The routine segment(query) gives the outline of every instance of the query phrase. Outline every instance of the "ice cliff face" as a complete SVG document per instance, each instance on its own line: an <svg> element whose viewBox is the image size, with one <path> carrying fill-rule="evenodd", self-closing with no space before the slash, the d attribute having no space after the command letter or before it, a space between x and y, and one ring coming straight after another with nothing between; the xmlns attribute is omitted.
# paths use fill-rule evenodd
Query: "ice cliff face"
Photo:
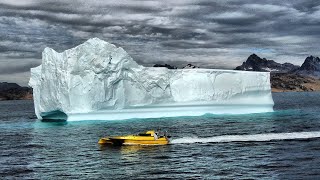
<svg viewBox="0 0 320 180"><path fill-rule="evenodd" d="M106 119L104 120L138 118L202 115L206 113L252 113L272 111L273 103L270 87L269 73L205 69L171 69L155 67L146 67L139 65L121 48L97 38L93 38L74 48L58 53L52 49L46 47L42 54L42 65L31 69L31 78L29 84L33 88L35 109L36 114L39 119L49 119L60 118L72 120Z"/></svg>

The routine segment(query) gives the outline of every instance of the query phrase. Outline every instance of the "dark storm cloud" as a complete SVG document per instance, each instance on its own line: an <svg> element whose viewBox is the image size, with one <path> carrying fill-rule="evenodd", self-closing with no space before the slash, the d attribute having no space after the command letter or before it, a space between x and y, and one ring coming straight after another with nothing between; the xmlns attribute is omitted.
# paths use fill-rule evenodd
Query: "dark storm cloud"
<svg viewBox="0 0 320 180"><path fill-rule="evenodd" d="M0 74L12 74L26 71L30 68L39 64L42 50L48 46L53 48L59 52L75 46L92 37L98 37L122 47L140 63L150 66L155 63L170 63L178 66L190 62L205 67L216 67L233 68L243 61L252 53L282 62L286 61L300 65L307 54L319 55L317 46L320 32L320 2L316 1L302 0L283 1L273 0L260 1L252 0L178 0L174 1L166 0L134 0L87 1L83 0L69 2L60 0L28 0L22 1L0 0Z"/></svg>
<svg viewBox="0 0 320 180"><path fill-rule="evenodd" d="M294 1L297 2L293 4L293 7L298 10L306 12L312 12L317 11L317 6L319 6L320 5L320 1L301 0L299 1Z"/></svg>
<svg viewBox="0 0 320 180"><path fill-rule="evenodd" d="M0 75L9 74L21 73L30 71L30 68L40 65L40 63L36 62L32 62L33 61L29 62L18 62L18 63L7 66L0 66Z"/></svg>

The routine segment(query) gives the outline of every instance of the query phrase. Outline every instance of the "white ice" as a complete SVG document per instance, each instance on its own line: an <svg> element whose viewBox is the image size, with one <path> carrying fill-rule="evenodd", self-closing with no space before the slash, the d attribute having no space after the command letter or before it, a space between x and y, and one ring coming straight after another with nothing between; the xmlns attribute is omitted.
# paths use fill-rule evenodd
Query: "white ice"
<svg viewBox="0 0 320 180"><path fill-rule="evenodd" d="M97 38L93 38L78 46L60 53L50 48L45 48L42 54L42 65L31 69L31 78L28 84L33 88L35 111L39 119L61 118L70 120L112 120L138 118L149 118L183 116L199 116L207 113L218 114L237 114L269 112L273 111L273 102L270 85L270 74L266 72L253 72L226 70L208 69L170 69L158 67L145 67L137 64L124 49Z"/></svg>

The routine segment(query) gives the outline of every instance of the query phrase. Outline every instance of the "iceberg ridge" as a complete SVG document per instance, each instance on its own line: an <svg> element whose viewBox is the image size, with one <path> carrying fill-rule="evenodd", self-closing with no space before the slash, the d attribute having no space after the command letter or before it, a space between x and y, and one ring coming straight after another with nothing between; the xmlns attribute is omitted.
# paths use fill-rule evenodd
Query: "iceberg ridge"
<svg viewBox="0 0 320 180"><path fill-rule="evenodd" d="M254 72L227 70L207 69L170 69L158 67L145 67L136 63L125 50L121 48L97 38L93 38L76 47L59 53L50 48L45 48L42 54L42 65L31 69L31 76L29 84L33 89L35 112L38 119L51 119L64 117L69 120L108 120L181 116L199 116L207 113L218 114L235 114L268 112L273 111L273 100L271 95L270 76L269 72Z"/></svg>

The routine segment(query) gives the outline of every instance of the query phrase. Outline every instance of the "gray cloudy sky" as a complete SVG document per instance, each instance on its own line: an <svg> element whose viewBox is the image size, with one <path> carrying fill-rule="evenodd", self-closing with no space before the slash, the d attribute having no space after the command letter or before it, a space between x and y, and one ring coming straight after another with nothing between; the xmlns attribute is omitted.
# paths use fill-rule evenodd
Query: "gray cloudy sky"
<svg viewBox="0 0 320 180"><path fill-rule="evenodd" d="M210 67L232 69L239 65L252 53L281 62L290 62L294 64L301 65L307 55L319 56L320 20L320 1L314 0L266 0L262 1L252 0L137 0L114 0L102 1L94 0L90 1L86 0L71 1L61 0L0 0L0 81L16 82L22 85L26 85L30 74L30 68L39 65L41 61L41 51L48 46L53 48L59 52L77 45L92 37L97 37L122 47L139 63L149 66L161 62L181 66L190 62L201 67Z"/></svg>

